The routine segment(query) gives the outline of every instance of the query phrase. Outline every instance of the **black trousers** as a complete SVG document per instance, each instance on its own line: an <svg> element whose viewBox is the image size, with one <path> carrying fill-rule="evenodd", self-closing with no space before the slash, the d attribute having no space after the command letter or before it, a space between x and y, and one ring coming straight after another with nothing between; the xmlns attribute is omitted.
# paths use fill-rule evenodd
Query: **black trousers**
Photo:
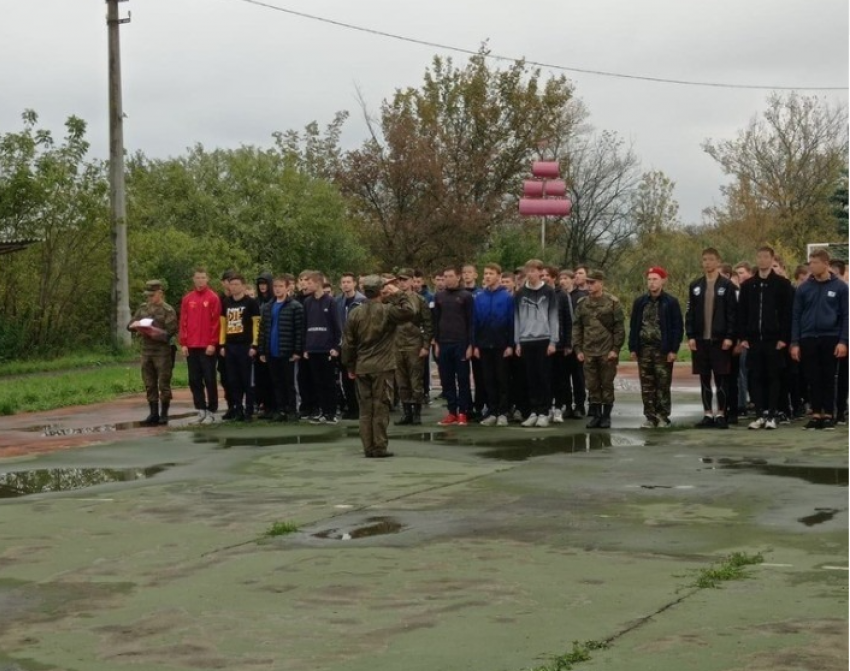
<svg viewBox="0 0 850 671"><path fill-rule="evenodd" d="M343 395L345 411L350 415L355 416L359 416L359 404L357 396L357 387L356 380L350 379L345 368L340 365L338 367L339 373L339 377Z"/></svg>
<svg viewBox="0 0 850 671"><path fill-rule="evenodd" d="M291 418L295 416L296 410L295 369L295 363L289 360L289 356L277 357L269 356L267 360L267 369L269 373L277 411L284 413Z"/></svg>
<svg viewBox="0 0 850 671"><path fill-rule="evenodd" d="M336 413L336 362L332 360L328 352L310 352L309 357L306 361L313 390L315 394L315 410L319 410L327 418L333 418Z"/></svg>
<svg viewBox="0 0 850 671"><path fill-rule="evenodd" d="M217 355L207 355L204 348L189 348L187 363L190 389L192 394L194 407L198 410L208 410L216 413L218 409L218 390L216 376Z"/></svg>
<svg viewBox="0 0 850 671"><path fill-rule="evenodd" d="M566 358L566 362L568 379L566 397L566 406L584 407L586 400L586 387L583 364L579 362L574 352L571 352Z"/></svg>
<svg viewBox="0 0 850 671"><path fill-rule="evenodd" d="M559 350L551 357L552 381L552 390L555 407L562 408L567 405L568 398L570 387L570 382L568 378L568 367L567 358L563 355L563 350Z"/></svg>
<svg viewBox="0 0 850 671"><path fill-rule="evenodd" d="M508 359L509 383L509 393L510 403L512 407L520 411L523 416L527 416L530 412L529 401L527 391L527 383L524 363L522 359L514 355Z"/></svg>
<svg viewBox="0 0 850 671"><path fill-rule="evenodd" d="M225 360L228 384L230 389L230 400L235 409L244 411L247 416L252 416L254 407L254 401L252 385L252 379L253 361L249 354L250 344L227 344L225 348Z"/></svg>
<svg viewBox="0 0 850 671"><path fill-rule="evenodd" d="M276 396L273 389L271 375L267 363L257 360L254 364L254 386L255 400L257 405L261 405L266 412L273 412L277 410L276 401Z"/></svg>
<svg viewBox="0 0 850 671"><path fill-rule="evenodd" d="M297 368L297 376L298 392L300 396L300 403L299 412L301 416L309 416L315 413L318 409L315 392L308 362L309 361L302 358L299 362Z"/></svg>
<svg viewBox="0 0 850 671"><path fill-rule="evenodd" d="M473 358L471 360L471 368L474 387L473 404L474 411L480 415L483 411L484 406L489 406L491 402L488 397L486 384L484 381L482 368L480 360Z"/></svg>
<svg viewBox="0 0 850 671"><path fill-rule="evenodd" d="M833 416L835 411L836 389L838 382L838 360L833 353L838 342L838 337L822 337L820 338L804 338L800 340L800 357L805 379L809 387L809 401L813 414Z"/></svg>
<svg viewBox="0 0 850 671"><path fill-rule="evenodd" d="M224 396L228 409L232 408L234 404L232 397L231 387L227 372L226 357L219 354L217 357L217 368L221 385L224 391Z"/></svg>
<svg viewBox="0 0 850 671"><path fill-rule="evenodd" d="M785 404L780 406L780 395L785 358L782 351L776 349L777 340L751 340L749 344L747 359L747 364L752 377L752 398L757 415L768 414L773 418L779 410L786 411ZM730 407L735 407L730 400Z"/></svg>
<svg viewBox="0 0 850 671"><path fill-rule="evenodd" d="M549 344L549 340L520 343L521 347L521 359L524 363L529 400L530 412L540 415L548 415L552 400L552 357L546 354Z"/></svg>
<svg viewBox="0 0 850 671"><path fill-rule="evenodd" d="M495 348L483 348L479 350L482 376L488 402L488 413L495 416L506 415L510 407L509 390L509 359L504 358L504 350Z"/></svg>

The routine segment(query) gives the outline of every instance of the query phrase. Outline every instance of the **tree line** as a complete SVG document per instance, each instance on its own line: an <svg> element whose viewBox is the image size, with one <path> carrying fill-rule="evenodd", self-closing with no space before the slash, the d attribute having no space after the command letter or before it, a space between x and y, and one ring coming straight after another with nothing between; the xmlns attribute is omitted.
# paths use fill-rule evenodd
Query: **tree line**
<svg viewBox="0 0 850 671"><path fill-rule="evenodd" d="M734 138L705 140L703 148L726 174L721 204L705 210L702 222L681 222L672 178L658 170L645 170L634 147L614 131L594 128L588 112L568 78L547 76L520 61L502 69L490 65L484 50L461 65L436 56L417 87L400 88L375 111L360 101L369 134L359 147L343 150L339 139L349 113L340 111L328 125L274 133L269 145L212 150L197 144L172 159L150 158L141 151L126 157L131 291L139 293L146 278L164 278L173 304L189 285L190 268L201 263L214 271L237 267L247 274L319 268L330 275L412 265L429 272L449 263L495 261L508 269L540 255L539 223L518 217L517 200L533 159L558 159L573 201L572 215L548 224L544 260L565 268L582 262L607 270L613 289L628 294L642 289L643 269L662 262L682 286L697 269L700 248L712 244L732 262L749 257L757 243L768 242L789 259L803 259L806 243L847 239L847 108L795 93L769 96L764 110L746 123ZM109 226L107 163L89 157L85 120L70 116L61 139L39 126L36 111L25 111L20 130L0 134L0 238L38 238L27 251L0 257L0 359L42 354L110 343L112 239Z"/></svg>

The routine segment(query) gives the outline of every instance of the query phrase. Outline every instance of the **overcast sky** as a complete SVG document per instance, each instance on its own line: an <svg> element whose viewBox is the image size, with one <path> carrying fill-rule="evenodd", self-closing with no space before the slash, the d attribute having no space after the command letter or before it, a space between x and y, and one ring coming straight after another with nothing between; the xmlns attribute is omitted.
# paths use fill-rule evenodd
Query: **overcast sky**
<svg viewBox="0 0 850 671"><path fill-rule="evenodd" d="M132 12L132 22L122 27L126 148L158 157L175 155L199 141L209 148L272 143L271 132L301 127L313 119L325 124L341 108L353 112L343 139L348 147L360 143L366 131L357 114L356 87L374 109L398 87L417 86L436 50L299 18L236 0L132 0L121 4L122 13ZM848 0L541 0L523 3L516 0L401 2L397 0L265 0L271 4L415 38L473 49L488 38L492 52L573 67L676 79L775 86L848 86ZM107 150L107 43L104 0L0 0L0 133L20 130L20 112L30 107L39 113L42 125L58 132L68 114L86 119L94 155L105 157ZM677 184L676 193L685 222L698 222L702 209L718 201L722 174L699 146L705 138L729 138L764 106L768 91L678 86L569 73L597 128L613 130L632 140L646 167L665 171ZM816 93L829 101L847 103L847 90Z"/></svg>

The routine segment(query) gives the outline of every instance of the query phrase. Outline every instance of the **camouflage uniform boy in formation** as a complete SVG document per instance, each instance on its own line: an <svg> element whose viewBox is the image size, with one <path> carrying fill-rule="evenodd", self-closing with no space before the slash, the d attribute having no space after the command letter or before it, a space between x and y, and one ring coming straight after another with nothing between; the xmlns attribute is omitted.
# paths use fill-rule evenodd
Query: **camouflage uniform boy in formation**
<svg viewBox="0 0 850 671"><path fill-rule="evenodd" d="M638 366L645 420L642 428L666 428L671 426L671 389L673 368L684 333L682 312L678 300L662 290L667 278L667 273L662 267L651 267L646 274L648 291L633 302L629 335L629 348L631 360L638 362Z"/></svg>
<svg viewBox="0 0 850 671"><path fill-rule="evenodd" d="M397 274L399 289L408 295L415 313L413 320L399 325L395 335L396 363L395 379L403 409L403 417L395 423L399 425L421 425L421 405L424 394L422 367L422 361L429 356L430 343L433 337L431 313L427 303L423 297L412 290L412 281L414 273L411 269L401 269Z"/></svg>
<svg viewBox="0 0 850 671"><path fill-rule="evenodd" d="M605 274L601 271L593 271L588 275L587 284L590 293L577 303L573 325L573 345L578 361L582 363L592 412L586 428L611 428L610 418L614 400L614 381L617 371L619 352L625 341L624 316L619 299L604 291Z"/></svg>
<svg viewBox="0 0 850 671"><path fill-rule="evenodd" d="M141 357L141 370L150 412L141 423L145 425L167 424L170 404L172 398L171 383L174 360L171 342L178 330L178 322L175 310L164 301L163 281L150 279L145 286L146 302L136 310L127 329L140 334L142 340ZM152 324L146 327L139 324L142 319L152 319Z"/></svg>
<svg viewBox="0 0 850 671"><path fill-rule="evenodd" d="M380 276L372 275L363 279L362 289L368 300L350 313L344 328L341 349L341 361L350 378L356 380L360 411L360 434L365 456L371 458L392 457L393 453L387 451L387 429L392 403L393 383L396 366L395 337L397 325L412 320L415 315L410 296L391 283L386 284Z"/></svg>

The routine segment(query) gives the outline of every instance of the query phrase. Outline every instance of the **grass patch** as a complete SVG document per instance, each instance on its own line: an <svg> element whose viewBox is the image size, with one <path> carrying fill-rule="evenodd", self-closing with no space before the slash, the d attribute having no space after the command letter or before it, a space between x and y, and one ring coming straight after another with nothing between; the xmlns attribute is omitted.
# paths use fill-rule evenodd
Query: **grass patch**
<svg viewBox="0 0 850 671"><path fill-rule="evenodd" d="M0 362L0 377L68 370L72 369L105 366L112 364L138 361L139 354L136 349L131 348L118 352L110 350L93 350L65 355L54 358L39 358Z"/></svg>
<svg viewBox="0 0 850 671"><path fill-rule="evenodd" d="M18 413L50 410L55 408L104 402L123 394L144 392L139 364L129 365L113 364L102 368L64 371L54 374L20 378L12 380L0 380L0 415L12 415ZM171 387L176 388L188 386L188 372L185 364L179 363L175 366Z"/></svg>
<svg viewBox="0 0 850 671"><path fill-rule="evenodd" d="M592 657L591 653L596 650L604 649L609 647L608 643L604 641L589 640L584 642L574 641L571 650L560 655L551 658L548 662L543 665L535 667L528 671L569 671L575 667L578 663L589 661Z"/></svg>
<svg viewBox="0 0 850 671"><path fill-rule="evenodd" d="M724 582L743 579L747 577L745 571L748 566L761 564L765 559L761 553L752 554L736 552L725 557L719 562L713 564L706 568L696 571L696 576L692 582L685 586L685 588L711 589L717 588Z"/></svg>
<svg viewBox="0 0 850 671"><path fill-rule="evenodd" d="M276 521L263 534L264 537L275 537L287 535L297 532L300 529L296 523L287 521Z"/></svg>

